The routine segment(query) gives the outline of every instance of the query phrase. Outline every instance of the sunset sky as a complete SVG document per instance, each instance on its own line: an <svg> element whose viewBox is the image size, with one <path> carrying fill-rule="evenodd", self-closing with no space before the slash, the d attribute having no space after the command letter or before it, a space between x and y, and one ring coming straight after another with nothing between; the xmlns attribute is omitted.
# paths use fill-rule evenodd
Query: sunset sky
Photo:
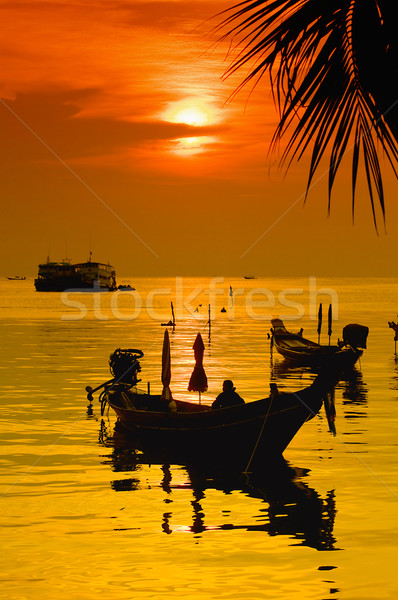
<svg viewBox="0 0 398 600"><path fill-rule="evenodd" d="M308 162L295 163L286 176L278 167L278 155L267 154L277 117L266 78L252 94L249 89L228 100L241 78L221 79L228 62L228 44L212 46L218 37L210 32L219 19L207 20L233 3L219 0L144 1L16 0L0 2L1 30L0 130L2 139L0 184L3 222L0 251L0 275L36 275L38 263L68 257L76 263L87 259L91 249L95 260L112 263L118 274L127 276L200 275L396 275L398 220L396 181L386 168L387 234L380 219L379 237L374 230L368 195L359 188L355 225L351 221L350 157L340 175L333 196L331 217L327 217L327 169L322 169L304 207L303 203Z"/></svg>

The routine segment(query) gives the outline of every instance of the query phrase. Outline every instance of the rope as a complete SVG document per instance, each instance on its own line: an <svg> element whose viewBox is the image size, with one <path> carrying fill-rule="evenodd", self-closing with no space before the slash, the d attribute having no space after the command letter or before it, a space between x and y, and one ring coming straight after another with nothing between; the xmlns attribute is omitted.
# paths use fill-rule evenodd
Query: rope
<svg viewBox="0 0 398 600"><path fill-rule="evenodd" d="M248 463L243 473L246 474L248 473L248 470L252 461L256 451L263 432L266 422L268 418L269 414L275 394L272 394L270 398L270 403L266 414L259 434L257 440L250 458Z"/></svg>
<svg viewBox="0 0 398 600"><path fill-rule="evenodd" d="M104 416L105 410L107 403L107 396L106 394L108 390L108 388L107 388L100 394L99 401L101 405L101 416Z"/></svg>

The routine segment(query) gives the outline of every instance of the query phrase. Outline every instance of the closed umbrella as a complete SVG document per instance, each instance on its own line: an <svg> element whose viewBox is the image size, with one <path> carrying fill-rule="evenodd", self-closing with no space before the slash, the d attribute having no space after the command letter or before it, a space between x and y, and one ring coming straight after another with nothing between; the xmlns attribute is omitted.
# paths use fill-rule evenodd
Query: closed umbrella
<svg viewBox="0 0 398 600"><path fill-rule="evenodd" d="M164 333L164 337L162 355L162 369L161 380L163 384L162 399L168 402L172 401L172 395L170 390L171 372L171 366L170 345L169 334L167 328Z"/></svg>
<svg viewBox="0 0 398 600"><path fill-rule="evenodd" d="M199 403L201 403L201 393L206 391L208 387L207 377L203 367L204 344L200 333L198 333L195 341L193 346L195 359L195 366L190 378L188 389L190 391L199 391Z"/></svg>

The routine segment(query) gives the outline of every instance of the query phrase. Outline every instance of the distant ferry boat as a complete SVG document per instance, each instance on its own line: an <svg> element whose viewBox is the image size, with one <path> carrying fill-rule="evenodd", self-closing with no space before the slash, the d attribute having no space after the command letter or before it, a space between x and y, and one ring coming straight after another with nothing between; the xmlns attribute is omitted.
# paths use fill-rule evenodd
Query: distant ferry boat
<svg viewBox="0 0 398 600"><path fill-rule="evenodd" d="M8 277L8 280L19 281L27 280L25 276L14 276L12 277Z"/></svg>
<svg viewBox="0 0 398 600"><path fill-rule="evenodd" d="M99 289L113 291L117 289L116 280L116 276L114 268L108 264L91 261L91 252L89 261L82 263L72 264L67 258L60 262L51 262L48 257L47 262L39 265L38 277L36 278L34 283L37 291L52 291L61 292L70 289L81 289L93 288L95 284Z"/></svg>

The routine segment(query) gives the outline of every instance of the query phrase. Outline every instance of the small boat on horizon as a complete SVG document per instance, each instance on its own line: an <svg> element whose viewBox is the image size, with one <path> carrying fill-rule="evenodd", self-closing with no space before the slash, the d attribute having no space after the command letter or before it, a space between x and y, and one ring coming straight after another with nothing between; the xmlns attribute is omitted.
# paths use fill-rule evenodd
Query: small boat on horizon
<svg viewBox="0 0 398 600"><path fill-rule="evenodd" d="M26 280L26 276L14 276L6 278L9 280L16 281L22 281Z"/></svg>

